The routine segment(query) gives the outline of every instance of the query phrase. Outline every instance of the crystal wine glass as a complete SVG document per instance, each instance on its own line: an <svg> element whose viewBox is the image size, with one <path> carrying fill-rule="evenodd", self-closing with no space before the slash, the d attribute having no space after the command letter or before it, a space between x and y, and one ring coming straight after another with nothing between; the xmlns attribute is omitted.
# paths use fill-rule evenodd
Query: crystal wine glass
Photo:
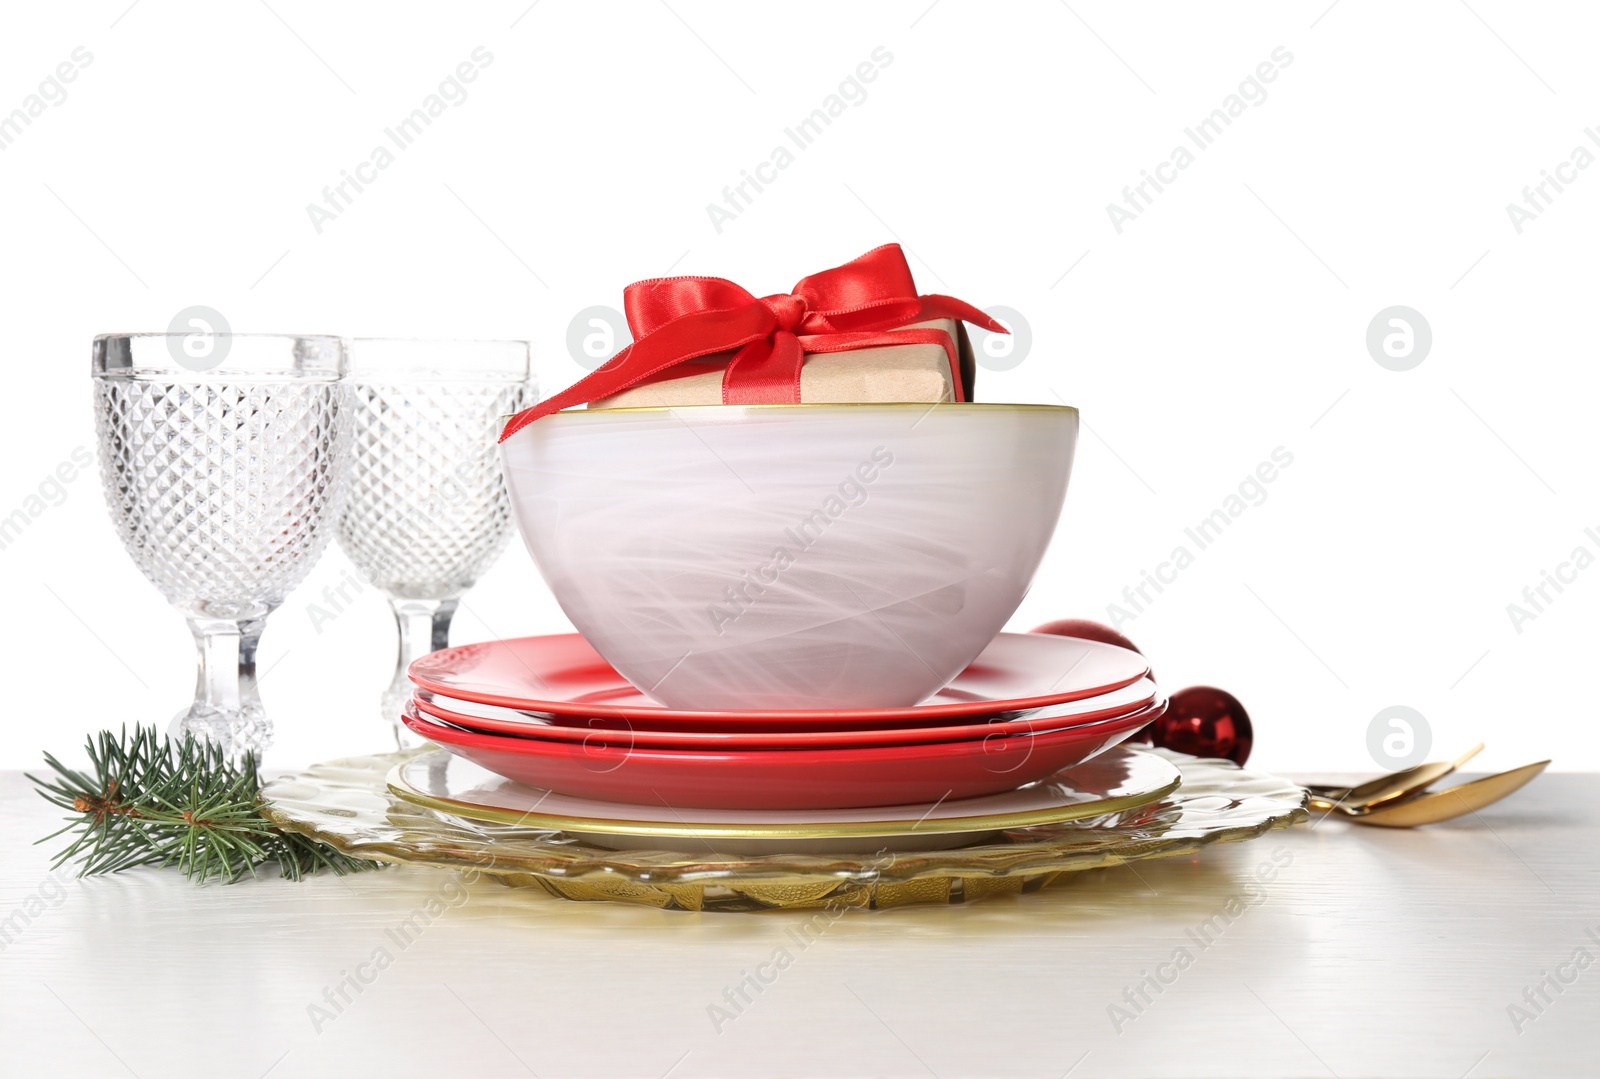
<svg viewBox="0 0 1600 1079"><path fill-rule="evenodd" d="M339 511L347 439L341 417L344 350L338 337L225 334L111 334L94 340L92 371L102 481L111 515L125 546L142 572L187 619L199 652L196 698L172 723L171 733L213 740L236 761L253 751L259 761L273 731L256 692L255 656L266 618L309 571L331 538L331 518Z"/></svg>
<svg viewBox="0 0 1600 1079"><path fill-rule="evenodd" d="M349 391L353 440L350 494L338 531L341 546L363 576L388 596L398 625L399 646L395 673L380 702L383 717L401 747L421 743L399 720L411 692L406 670L417 657L447 646L449 627L462 595L504 550L512 527L509 502L503 481L496 440L505 418L533 403L528 342L434 341L359 339L349 342Z"/></svg>

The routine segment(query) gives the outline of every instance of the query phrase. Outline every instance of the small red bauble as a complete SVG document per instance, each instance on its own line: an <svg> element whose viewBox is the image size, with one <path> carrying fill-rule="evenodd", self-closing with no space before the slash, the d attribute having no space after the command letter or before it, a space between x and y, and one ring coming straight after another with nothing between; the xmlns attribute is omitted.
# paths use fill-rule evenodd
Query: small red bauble
<svg viewBox="0 0 1600 1079"><path fill-rule="evenodd" d="M1238 699L1217 687L1195 686L1179 690L1171 696L1168 711L1146 730L1156 746L1204 758L1223 758L1241 766L1248 760L1253 744L1253 728L1247 713Z"/></svg>
<svg viewBox="0 0 1600 1079"><path fill-rule="evenodd" d="M1117 646L1142 654L1141 650L1128 638L1112 627L1101 623L1086 619L1064 619L1047 623L1029 631L1035 633L1044 633L1090 640ZM1146 744L1152 743L1151 734L1154 724L1134 734L1129 740ZM1153 672L1148 676L1154 681Z"/></svg>
<svg viewBox="0 0 1600 1079"><path fill-rule="evenodd" d="M1031 632L1044 633L1090 640L1118 646L1137 652L1141 651L1132 641L1110 626L1087 619L1065 619L1050 622L1035 628Z"/></svg>

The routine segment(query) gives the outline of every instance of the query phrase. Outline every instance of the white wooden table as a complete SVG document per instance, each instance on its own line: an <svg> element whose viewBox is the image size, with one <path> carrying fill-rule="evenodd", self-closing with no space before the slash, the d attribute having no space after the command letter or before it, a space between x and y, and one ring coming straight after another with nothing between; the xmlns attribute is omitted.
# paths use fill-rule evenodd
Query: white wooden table
<svg viewBox="0 0 1600 1079"><path fill-rule="evenodd" d="M1544 1077L1600 1075L1600 776L1552 773L1482 816L1413 832L1362 831L1333 821L1186 858L1094 873L1051 891L972 905L845 913L806 948L786 933L803 914L705 915L563 901L482 881L464 887L452 873L406 868L349 878L197 888L172 873L142 870L82 883L47 876L46 848L27 844L52 828L52 812L15 772L0 775L5 838L0 856L0 1076L230 1077L705 1076L1127 1076ZM782 947L794 960L730 1019L738 985ZM1254 883L1255 870L1276 858L1283 866L1271 884ZM420 909L425 929L396 933Z"/></svg>

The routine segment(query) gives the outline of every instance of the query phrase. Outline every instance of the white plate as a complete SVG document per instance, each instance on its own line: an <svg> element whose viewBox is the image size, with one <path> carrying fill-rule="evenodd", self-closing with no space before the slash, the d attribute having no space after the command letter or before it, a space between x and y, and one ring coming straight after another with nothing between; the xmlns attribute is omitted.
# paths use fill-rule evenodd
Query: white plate
<svg viewBox="0 0 1600 1079"><path fill-rule="evenodd" d="M1101 816L1151 803L1175 790L1181 781L1179 769L1167 759L1134 747L1118 746L1085 763L1023 788L978 798L917 805L830 810L692 810L692 821L666 810L656 817L650 807L590 800L523 786L443 751L420 756L394 767L387 780L389 789L400 798L435 811L490 823L564 832L585 843L617 850L659 849L743 854L938 850L980 842L1002 831Z"/></svg>

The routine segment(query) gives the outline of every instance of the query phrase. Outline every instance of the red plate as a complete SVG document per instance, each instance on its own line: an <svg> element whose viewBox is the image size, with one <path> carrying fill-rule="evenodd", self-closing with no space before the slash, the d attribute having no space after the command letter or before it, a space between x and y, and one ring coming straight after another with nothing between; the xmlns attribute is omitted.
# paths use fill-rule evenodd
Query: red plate
<svg viewBox="0 0 1600 1079"><path fill-rule="evenodd" d="M1048 733L916 745L818 749L691 751L586 745L464 731L429 721L409 704L403 717L406 726L454 753L514 781L574 796L673 808L800 809L864 807L976 797L1017 788L1094 757L1160 716L1167 706L1164 697L1126 716Z"/></svg>
<svg viewBox="0 0 1600 1079"><path fill-rule="evenodd" d="M951 720L1015 713L1098 696L1129 685L1146 676L1149 666L1137 652L1098 642L1052 635L1002 633L953 681L922 704L903 709L708 711L671 710L658 705L626 681L578 634L551 635L472 644L434 652L411 663L410 679L424 690L465 701L558 716L624 718L637 727L680 730L818 730L899 728L948 725Z"/></svg>
<svg viewBox="0 0 1600 1079"><path fill-rule="evenodd" d="M838 748L947 742L1049 732L1123 716L1151 705L1158 693L1155 683L1145 678L1127 687L1096 697L1031 711L1016 719L1011 712L951 726L847 730L841 731L747 730L681 731L650 728L637 729L626 719L593 717L581 722L569 717L542 718L518 711L439 698L419 689L413 701L422 715L467 731L574 743L684 750Z"/></svg>

